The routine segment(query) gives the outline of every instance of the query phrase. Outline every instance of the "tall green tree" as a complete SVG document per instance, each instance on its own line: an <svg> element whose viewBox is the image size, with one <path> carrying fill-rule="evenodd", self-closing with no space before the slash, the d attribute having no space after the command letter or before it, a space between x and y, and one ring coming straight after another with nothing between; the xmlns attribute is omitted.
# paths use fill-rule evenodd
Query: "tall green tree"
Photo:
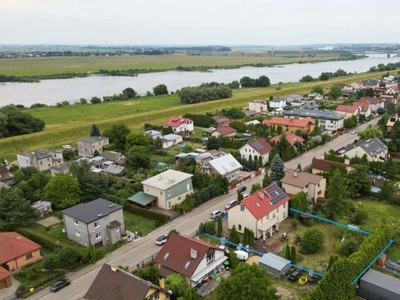
<svg viewBox="0 0 400 300"><path fill-rule="evenodd" d="M289 244L286 244L285 253L285 257L287 260L291 260L291 255L290 248Z"/></svg>
<svg viewBox="0 0 400 300"><path fill-rule="evenodd" d="M291 208L306 212L308 211L309 204L306 193L302 191L295 194L292 198L289 203L290 207ZM299 215L298 213L292 213L294 218L298 219Z"/></svg>
<svg viewBox="0 0 400 300"><path fill-rule="evenodd" d="M199 295L194 287L189 287L191 288L187 288L183 296L178 298L178 300L199 300L201 299L200 295Z"/></svg>
<svg viewBox="0 0 400 300"><path fill-rule="evenodd" d="M103 133L104 136L108 137L110 141L114 146L117 150L123 150L125 149L126 139L127 136L130 132L130 130L126 125L122 124L115 124L111 126L111 128L106 129Z"/></svg>
<svg viewBox="0 0 400 300"><path fill-rule="evenodd" d="M143 268L138 268L136 269L131 273L145 280L153 283L158 285L159 283L159 279L158 270L156 266L157 265L152 264Z"/></svg>
<svg viewBox="0 0 400 300"><path fill-rule="evenodd" d="M252 194L261 189L261 187L260 183L254 183L251 188L251 190L250 194Z"/></svg>
<svg viewBox="0 0 400 300"><path fill-rule="evenodd" d="M231 272L231 276L226 279L222 279L216 290L217 298L219 300L233 300L231 299L240 300L257 299L270 300L277 300L281 298L276 294L277 290L272 286L270 281L266 272L254 264L252 265L241 263Z"/></svg>
<svg viewBox="0 0 400 300"><path fill-rule="evenodd" d="M126 149L129 149L135 146L144 146L148 148L149 146L149 139L143 134L142 133L130 132L126 137Z"/></svg>
<svg viewBox="0 0 400 300"><path fill-rule="evenodd" d="M222 221L220 217L217 221L217 234L220 238L222 235L223 229L222 225Z"/></svg>
<svg viewBox="0 0 400 300"><path fill-rule="evenodd" d="M324 240L325 239L323 234L322 231L317 228L310 228L303 234L301 244L300 252L306 254L313 254L319 251L319 250L323 248Z"/></svg>
<svg viewBox="0 0 400 300"><path fill-rule="evenodd" d="M229 237L229 241L233 243L239 244L240 242L240 236L238 231L237 230L235 225L233 225L230 231Z"/></svg>
<svg viewBox="0 0 400 300"><path fill-rule="evenodd" d="M290 257L291 262L294 264L296 264L296 250L295 246L291 246Z"/></svg>
<svg viewBox="0 0 400 300"><path fill-rule="evenodd" d="M55 177L52 177L44 189L43 199L52 203L53 207L57 209L64 209L74 205L80 202L81 191L78 183L72 175L62 173L58 173Z"/></svg>
<svg viewBox="0 0 400 300"><path fill-rule="evenodd" d="M97 125L96 124L92 124L90 136L92 137L101 136L101 133Z"/></svg>
<svg viewBox="0 0 400 300"><path fill-rule="evenodd" d="M356 198L367 195L370 193L371 186L371 182L368 176L368 167L364 165L353 165L351 170L347 175L347 183L348 191L347 189L348 195L349 197Z"/></svg>
<svg viewBox="0 0 400 300"><path fill-rule="evenodd" d="M340 96L341 98L342 92L340 88L336 86L332 86L329 92L329 96L333 98L335 100L339 98Z"/></svg>
<svg viewBox="0 0 400 300"><path fill-rule="evenodd" d="M271 163L270 172L270 177L271 181L276 182L280 182L283 177L285 177L285 169L284 164L279 155L280 154L276 154L273 159Z"/></svg>
<svg viewBox="0 0 400 300"><path fill-rule="evenodd" d="M329 178L328 193L328 198L324 206L324 212L327 218L334 220L336 220L341 217L344 213L344 201L348 191L347 182L346 178L343 176L340 170L336 169Z"/></svg>
<svg viewBox="0 0 400 300"><path fill-rule="evenodd" d="M183 276L177 273L175 273L170 275L165 278L165 286L166 290L171 290L174 296L178 297L183 296L184 296L186 289L187 291L188 286Z"/></svg>
<svg viewBox="0 0 400 300"><path fill-rule="evenodd" d="M366 140L374 138L383 138L383 133L379 127L379 126L371 124L369 124L366 129L362 131L358 131L358 133L357 133L360 138Z"/></svg>
<svg viewBox="0 0 400 300"><path fill-rule="evenodd" d="M153 92L155 96L159 95L168 94L168 89L166 85L164 84L160 84L158 85L154 87L153 88Z"/></svg>
<svg viewBox="0 0 400 300"><path fill-rule="evenodd" d="M265 167L265 171L262 183L262 187L267 187L271 182L271 180L267 169Z"/></svg>
<svg viewBox="0 0 400 300"><path fill-rule="evenodd" d="M385 201L393 204L397 204L393 196L396 190L395 187L391 181L387 180L385 180L382 185L381 190L379 193L378 197L380 201Z"/></svg>

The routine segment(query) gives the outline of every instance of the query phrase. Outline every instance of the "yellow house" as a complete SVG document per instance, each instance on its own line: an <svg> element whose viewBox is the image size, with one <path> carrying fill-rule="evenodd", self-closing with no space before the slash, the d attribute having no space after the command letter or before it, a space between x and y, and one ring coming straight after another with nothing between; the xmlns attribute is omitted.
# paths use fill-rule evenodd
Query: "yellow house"
<svg viewBox="0 0 400 300"><path fill-rule="evenodd" d="M387 132L390 132L392 129L394 125L397 121L400 121L400 118L398 117L393 117L389 118L389 119L386 125Z"/></svg>
<svg viewBox="0 0 400 300"><path fill-rule="evenodd" d="M288 131L294 133L298 130L300 129L300 130L309 134L312 132L315 126L315 120L309 117L308 117L301 119L291 118L275 117L271 118L273 119L268 120L264 120L262 123L268 127L273 126L278 127L276 126L281 126L283 131L284 132Z"/></svg>
<svg viewBox="0 0 400 300"><path fill-rule="evenodd" d="M299 172L296 170L290 169L286 169L286 173L285 177L281 180L282 188L289 194L294 195L300 192L306 192L308 200L315 202L319 197L325 197L326 189L326 179L322 176L305 172Z"/></svg>
<svg viewBox="0 0 400 300"><path fill-rule="evenodd" d="M107 300L111 299L126 300L151 300L155 299L160 300L170 299L169 293L162 288L148 281L142 279L134 275L119 268L104 264L89 288L84 298L86 300Z"/></svg>

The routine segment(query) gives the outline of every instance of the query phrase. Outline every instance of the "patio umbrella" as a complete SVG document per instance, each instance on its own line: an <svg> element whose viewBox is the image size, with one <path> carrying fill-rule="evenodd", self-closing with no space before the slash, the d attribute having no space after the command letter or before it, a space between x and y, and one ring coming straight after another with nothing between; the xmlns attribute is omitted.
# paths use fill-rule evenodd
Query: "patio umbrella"
<svg viewBox="0 0 400 300"><path fill-rule="evenodd" d="M226 262L225 260L223 264L226 266L230 265L229 264L229 261L227 259Z"/></svg>

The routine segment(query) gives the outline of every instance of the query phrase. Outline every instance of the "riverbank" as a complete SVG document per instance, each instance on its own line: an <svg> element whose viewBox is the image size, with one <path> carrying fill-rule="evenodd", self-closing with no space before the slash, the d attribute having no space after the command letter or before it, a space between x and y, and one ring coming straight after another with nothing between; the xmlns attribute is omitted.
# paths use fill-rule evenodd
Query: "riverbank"
<svg viewBox="0 0 400 300"><path fill-rule="evenodd" d="M247 66L260 67L271 67L279 65L284 65L296 63L308 63L347 60L353 60L357 58L356 56L323 55L309 56L269 56L242 54L229 54L192 55L182 54L152 55L135 56L67 57L42 57L10 59L0 59L0 65L1 75L0 82L36 82L45 79L60 79L78 77L84 77L95 74L118 76L134 76L138 74L145 73L161 72L173 70L182 71L199 71L204 72L213 69L233 69Z"/></svg>
<svg viewBox="0 0 400 300"><path fill-rule="evenodd" d="M181 104L177 95L169 95L153 97L142 97L132 100L91 105L72 105L60 107L47 107L23 110L26 112L45 121L46 126L44 131L32 134L0 139L0 157L5 157L12 161L17 153L59 147L64 144L75 144L77 139L88 136L93 123L97 124L101 131L116 123L122 123L135 131L143 130L144 123L160 125L170 116L178 116L189 112L196 113L214 112L227 107L246 107L249 101L256 99L267 99L271 96L285 96L291 94L302 94L309 93L313 86L329 87L336 83L350 83L358 80L379 78L388 72L377 72L360 74L332 79L328 81L322 81L307 83L276 84L266 88L254 88L234 90L232 98L209 102L187 105Z"/></svg>

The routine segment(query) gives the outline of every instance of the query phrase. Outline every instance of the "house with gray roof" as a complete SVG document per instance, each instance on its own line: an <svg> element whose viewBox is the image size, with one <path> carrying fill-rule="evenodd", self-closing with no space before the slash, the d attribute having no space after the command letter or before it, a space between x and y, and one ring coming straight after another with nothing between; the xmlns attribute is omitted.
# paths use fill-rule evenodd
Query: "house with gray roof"
<svg viewBox="0 0 400 300"><path fill-rule="evenodd" d="M109 145L109 139L108 137L96 136L92 136L94 137L90 137L77 140L77 145L78 155L84 157L91 157L95 156L96 150L99 154L103 153L104 147L104 146Z"/></svg>
<svg viewBox="0 0 400 300"><path fill-rule="evenodd" d="M236 179L240 178L241 174L240 175L240 170L242 166L231 154L227 154L227 155L222 156L212 160L207 163L202 169L209 173L218 174L227 178L229 182L230 182Z"/></svg>
<svg viewBox="0 0 400 300"><path fill-rule="evenodd" d="M396 300L400 299L400 280L392 276L371 269L363 275L359 281L358 286L356 290L356 294L363 299L375 299Z"/></svg>
<svg viewBox="0 0 400 300"><path fill-rule="evenodd" d="M73 206L62 211L64 227L65 232L69 239L85 247L93 246L97 248L100 247L118 242L125 234L125 230L122 206L101 198L97 199L87 203L83 203Z"/></svg>
<svg viewBox="0 0 400 300"><path fill-rule="evenodd" d="M28 152L17 155L18 166L21 168L33 167L40 171L47 171L51 168L59 165L64 162L63 155L61 151L49 150L42 149L32 152Z"/></svg>
<svg viewBox="0 0 400 300"><path fill-rule="evenodd" d="M303 109L312 110L318 110L320 106L314 101L307 101L309 102L305 102L305 103L302 107Z"/></svg>
<svg viewBox="0 0 400 300"><path fill-rule="evenodd" d="M365 155L369 161L383 161L387 159L388 153L388 147L378 138L375 138L367 140L359 139L356 143L352 143L338 150L337 153L341 156L345 156L350 159L356 157L361 157Z"/></svg>
<svg viewBox="0 0 400 300"><path fill-rule="evenodd" d="M309 117L313 119L317 119L319 123L318 124L321 129L327 131L336 131L344 127L344 115L336 112L335 111L323 110L296 109L291 109L293 110L288 110L283 112L283 116L286 118L297 118L301 119Z"/></svg>

